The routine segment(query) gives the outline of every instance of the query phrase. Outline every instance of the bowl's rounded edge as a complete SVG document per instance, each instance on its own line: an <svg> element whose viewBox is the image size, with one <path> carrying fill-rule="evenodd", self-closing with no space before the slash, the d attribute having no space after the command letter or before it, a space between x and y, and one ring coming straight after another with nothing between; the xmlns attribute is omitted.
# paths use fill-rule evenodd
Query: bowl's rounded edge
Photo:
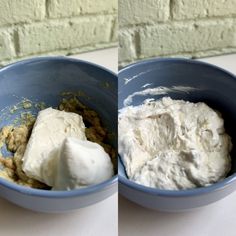
<svg viewBox="0 0 236 236"><path fill-rule="evenodd" d="M236 181L236 174L232 174L234 175L230 176L223 180L219 182L213 184L209 186L196 188L192 189L182 190L166 190L153 188L138 184L133 181L132 181L127 178L122 177L124 176L119 176L119 182L124 185L129 187L130 188L138 190L142 192L147 193L152 195L156 195L164 197L175 197L173 198L180 197L190 197L205 194L216 191L219 191L225 188L232 183Z"/></svg>
<svg viewBox="0 0 236 236"><path fill-rule="evenodd" d="M142 60L131 64L127 65L120 70L119 69L118 76L119 78L119 74L122 73L127 70L130 69L147 64L159 62L184 62L192 64L196 64L210 67L216 69L229 75L234 79L236 79L236 75L230 72L229 71L218 66L210 63L197 60L190 59L186 58L170 58L166 57L168 58L154 58Z"/></svg>
<svg viewBox="0 0 236 236"><path fill-rule="evenodd" d="M103 70L109 73L113 76L117 76L117 74L103 66L99 65L95 63L84 60L83 60L76 58L72 58L64 56L37 56L39 57L34 57L18 61L11 63L0 68L0 74L1 72L1 71L6 70L18 65L22 65L30 63L40 62L45 61L58 61L73 62L77 62L90 65L102 70Z"/></svg>
<svg viewBox="0 0 236 236"><path fill-rule="evenodd" d="M2 178L0 178L0 185L1 185L12 190L20 193L23 194L45 198L69 198L73 197L82 196L95 193L96 192L101 191L109 187L118 183L118 175L115 175L110 179L101 183L94 185L89 186L85 188L76 189L68 191L60 191L44 190L31 188L19 185L15 183L9 181Z"/></svg>

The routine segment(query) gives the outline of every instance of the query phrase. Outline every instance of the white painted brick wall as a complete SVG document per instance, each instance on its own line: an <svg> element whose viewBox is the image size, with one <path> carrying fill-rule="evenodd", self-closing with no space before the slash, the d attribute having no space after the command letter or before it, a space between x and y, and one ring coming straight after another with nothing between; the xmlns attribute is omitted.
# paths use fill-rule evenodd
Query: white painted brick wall
<svg viewBox="0 0 236 236"><path fill-rule="evenodd" d="M223 53L236 52L236 0L141 0L119 0L119 23L120 29L119 40L120 44L119 53L119 64L122 66L132 62L147 58L156 57L182 56L191 58L209 56L215 55ZM136 11L133 9L139 9Z"/></svg>
<svg viewBox="0 0 236 236"><path fill-rule="evenodd" d="M47 5L48 13L50 18L54 18L67 17L81 15L95 13L102 13L100 12L109 13L115 13L117 10L117 0L58 0L48 0Z"/></svg>
<svg viewBox="0 0 236 236"><path fill-rule="evenodd" d="M117 21L117 14L118 4L117 0L0 0L0 66L13 61L37 55L48 54L64 55L88 51L101 48L104 48L116 45L118 24Z"/></svg>
<svg viewBox="0 0 236 236"><path fill-rule="evenodd" d="M119 3L119 24L122 26L145 23L152 23L164 21L168 20L169 16L169 0L120 0Z"/></svg>
<svg viewBox="0 0 236 236"><path fill-rule="evenodd" d="M232 29L234 25L232 20L216 21L217 20L209 21L188 22L186 24L185 22L168 24L157 26L149 26L145 28L140 30L140 45L141 57L151 57L157 55L155 54L162 55L176 54L180 52L191 52L208 50L215 49L223 47L229 47L233 45L234 41L234 33Z"/></svg>
<svg viewBox="0 0 236 236"><path fill-rule="evenodd" d="M25 22L30 22L44 19L45 15L45 0L1 0L0 3L0 26L2 25L6 25Z"/></svg>
<svg viewBox="0 0 236 236"><path fill-rule="evenodd" d="M0 30L0 51L1 59L9 59L16 56L15 52L13 38L13 31L10 29L5 28Z"/></svg>
<svg viewBox="0 0 236 236"><path fill-rule="evenodd" d="M136 55L135 42L135 31L131 30L124 30L124 31L120 29L119 34L119 57L121 58L125 61L131 61L137 57Z"/></svg>
<svg viewBox="0 0 236 236"><path fill-rule="evenodd" d="M77 48L95 44L99 42L100 43L107 43L110 41L112 20L112 16L97 16L92 18L88 17L85 17L81 19L71 19L70 21L64 20L53 22L47 23L35 23L37 24L23 26L18 29L19 47L19 55L22 56L30 54L35 54L38 52L43 52L54 51L62 49L73 48Z"/></svg>
<svg viewBox="0 0 236 236"><path fill-rule="evenodd" d="M194 19L210 17L229 16L235 16L236 14L236 1L234 0L175 0L173 1L172 2L172 8L173 18L177 20L190 19Z"/></svg>

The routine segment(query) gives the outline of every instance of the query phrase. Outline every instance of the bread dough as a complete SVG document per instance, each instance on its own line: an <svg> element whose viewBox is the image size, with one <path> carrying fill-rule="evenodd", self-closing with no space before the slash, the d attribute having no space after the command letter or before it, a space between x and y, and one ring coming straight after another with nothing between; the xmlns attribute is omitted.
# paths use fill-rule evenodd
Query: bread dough
<svg viewBox="0 0 236 236"><path fill-rule="evenodd" d="M231 165L230 153L232 146L230 137L225 133L224 126L224 122L220 114L212 109L204 103L192 103L181 100L173 100L167 96L162 99L157 101L148 101L141 105L137 106L129 106L122 109L119 115L119 151L124 163L128 177L132 180L140 184L151 187L156 188L173 190L186 189L210 185L226 177L230 169Z"/></svg>

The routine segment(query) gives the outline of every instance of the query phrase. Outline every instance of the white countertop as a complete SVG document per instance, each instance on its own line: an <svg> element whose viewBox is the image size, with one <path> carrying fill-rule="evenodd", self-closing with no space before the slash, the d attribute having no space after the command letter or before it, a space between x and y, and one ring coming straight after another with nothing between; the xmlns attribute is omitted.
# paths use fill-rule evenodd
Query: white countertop
<svg viewBox="0 0 236 236"><path fill-rule="evenodd" d="M80 209L71 213L59 214L48 214L38 213L23 209L12 204L0 198L0 236L31 236L29 235L37 236L78 236L118 236L118 198L116 193L114 195L101 202L86 208ZM113 48L111 49L101 50L82 54L74 57L93 62L104 66L117 73L117 49Z"/></svg>
<svg viewBox="0 0 236 236"><path fill-rule="evenodd" d="M119 236L126 236L132 235L139 236L183 236L235 236L236 234L235 226L236 222L236 192L235 192L224 199L223 199L213 204L201 209L192 212L182 213L162 213L146 209L128 201L119 195ZM230 55L200 59L203 61L214 64L236 74L236 54Z"/></svg>

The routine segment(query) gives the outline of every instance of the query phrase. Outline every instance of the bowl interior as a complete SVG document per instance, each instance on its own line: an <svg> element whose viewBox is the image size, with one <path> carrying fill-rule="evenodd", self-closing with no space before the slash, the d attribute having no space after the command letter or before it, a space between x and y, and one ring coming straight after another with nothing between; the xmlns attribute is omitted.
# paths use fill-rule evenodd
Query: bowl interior
<svg viewBox="0 0 236 236"><path fill-rule="evenodd" d="M231 153L232 163L232 167L229 176L236 172L236 162L235 158L236 152L236 132L234 132L233 128L236 121L236 99L234 99L236 92L236 78L231 74L214 66L204 63L196 61L181 59L154 59L129 66L123 69L119 74L119 94L118 109L124 108L124 100L130 95L138 91L161 86L169 88L175 86L190 87L195 89L187 92L178 92L174 91L164 95L158 95L134 96L130 105L140 105L145 99L150 98L159 99L164 96L168 96L174 99L181 99L193 102L204 102L214 109L220 111L223 117L226 131L232 138L233 148ZM120 176L127 178L124 167L120 158L118 166Z"/></svg>
<svg viewBox="0 0 236 236"><path fill-rule="evenodd" d="M88 107L96 111L99 115L104 125L108 130L109 133L113 133L110 143L115 148L117 148L117 86L117 78L115 74L103 68L93 64L73 59L55 57L47 58L40 58L32 59L13 64L1 69L0 72L0 128L5 125L11 124L16 117L20 116L21 110L13 113L9 112L9 108L19 103L25 98L31 100L33 103L44 102L47 107L57 107L62 100L63 96L60 94L63 92L70 92L80 94L78 98L82 102ZM38 109L34 108L25 110L37 114Z"/></svg>

